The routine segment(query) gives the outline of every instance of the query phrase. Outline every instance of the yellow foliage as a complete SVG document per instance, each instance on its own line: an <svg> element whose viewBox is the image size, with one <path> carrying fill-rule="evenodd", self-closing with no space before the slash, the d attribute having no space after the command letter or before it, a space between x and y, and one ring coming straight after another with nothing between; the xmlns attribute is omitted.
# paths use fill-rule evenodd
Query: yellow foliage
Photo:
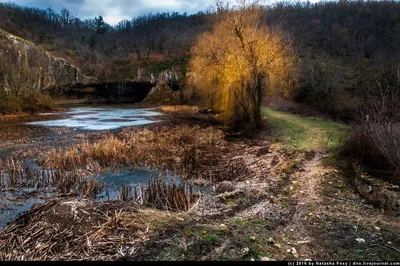
<svg viewBox="0 0 400 266"><path fill-rule="evenodd" d="M290 77L294 67L295 59L291 52L290 46L281 31L268 29L261 25L257 6L239 10L227 12L222 20L216 24L212 31L202 35L192 50L193 57L190 63L190 69L194 76L194 83L200 95L207 99L209 105L215 110L221 112L223 120L226 124L234 125L241 121L246 120L256 124L260 124L260 112L261 100L263 92L288 94L290 89Z"/></svg>

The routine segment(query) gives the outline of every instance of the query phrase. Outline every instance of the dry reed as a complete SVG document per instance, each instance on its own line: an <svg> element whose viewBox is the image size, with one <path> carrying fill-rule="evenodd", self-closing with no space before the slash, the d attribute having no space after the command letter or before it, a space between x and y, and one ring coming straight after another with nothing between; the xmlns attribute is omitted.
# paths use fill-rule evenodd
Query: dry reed
<svg viewBox="0 0 400 266"><path fill-rule="evenodd" d="M67 171L60 169L53 170L49 169L32 169L28 167L24 167L22 162L10 158L4 161L0 161L0 190L12 190L23 187L28 188L33 188L39 191L46 191L59 193L62 195L81 195L89 197L96 197L101 191L103 184L94 178L83 177L75 168L73 171Z"/></svg>
<svg viewBox="0 0 400 266"><path fill-rule="evenodd" d="M192 114L199 113L200 109L200 108L196 106L180 105L175 105L171 106L165 106L160 109L165 112L178 113Z"/></svg>
<svg viewBox="0 0 400 266"><path fill-rule="evenodd" d="M194 169L210 160L209 155L214 154L218 148L225 145L224 137L224 133L211 127L205 128L186 126L177 126L172 129L165 126L152 131L147 129L137 130L125 130L117 136L116 135L108 136L95 143L90 143L86 142L78 144L66 150L52 150L44 157L44 164L46 167L67 169L70 170L85 166L95 162L102 167L121 165L129 161L134 167L143 167L160 169L165 170L171 170L176 173L189 176Z"/></svg>
<svg viewBox="0 0 400 266"><path fill-rule="evenodd" d="M104 184L96 179L82 176L76 169L69 171L57 169L58 170L44 170L38 169L32 170L28 167L23 167L21 162L9 158L8 160L2 163L0 170L0 190L13 190L17 188L33 188L37 191L44 191L57 193L61 195L66 195L70 196L75 195L92 198L95 198L106 191ZM151 178L147 185L132 186L128 184L122 186L116 193L119 200L126 201L134 201L138 204L164 210L174 211L179 210L187 211L191 204L199 197L193 191L192 186L185 183L167 183L165 178ZM6 168L6 170L1 169Z"/></svg>
<svg viewBox="0 0 400 266"><path fill-rule="evenodd" d="M121 186L120 195L120 200L125 201L133 201L138 204L162 210L175 211L188 211L193 203L199 199L199 194L194 193L192 186L183 182L178 184L174 182L172 183L167 183L163 178L151 178L146 186L142 185L134 187L127 185Z"/></svg>

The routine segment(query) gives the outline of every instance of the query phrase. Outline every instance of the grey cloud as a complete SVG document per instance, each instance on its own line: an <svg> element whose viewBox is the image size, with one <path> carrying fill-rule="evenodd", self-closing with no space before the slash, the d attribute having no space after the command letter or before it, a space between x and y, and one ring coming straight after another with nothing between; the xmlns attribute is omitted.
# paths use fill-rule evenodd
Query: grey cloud
<svg viewBox="0 0 400 266"><path fill-rule="evenodd" d="M83 19L89 18L93 18L97 16L102 15L107 22L111 24L115 24L124 19L130 19L137 16L152 12L152 13L161 12L171 12L175 11L182 12L186 12L190 14L206 10L211 5L215 3L215 0L14 0L15 3L24 6L29 6L33 7L46 8L50 7L59 12L62 8L66 8L71 11L72 14ZM271 3L279 0L261 0L261 2L267 3ZM227 0L233 3L238 2L235 0ZM311 0L311 2L315 2L319 0ZM299 0L303 2L307 0Z"/></svg>
<svg viewBox="0 0 400 266"><path fill-rule="evenodd" d="M59 12L62 8L66 8L71 11L71 13L81 18L92 18L99 15L103 16L107 22L113 24L123 19L129 19L133 17L151 12L171 12L175 11L182 12L195 13L199 11L204 10L209 6L214 3L214 0L208 0L204 1L198 0L164 0L160 1L154 0L59 0L55 1L49 0L14 0L15 3L22 6L26 6L42 8L46 8L50 7Z"/></svg>

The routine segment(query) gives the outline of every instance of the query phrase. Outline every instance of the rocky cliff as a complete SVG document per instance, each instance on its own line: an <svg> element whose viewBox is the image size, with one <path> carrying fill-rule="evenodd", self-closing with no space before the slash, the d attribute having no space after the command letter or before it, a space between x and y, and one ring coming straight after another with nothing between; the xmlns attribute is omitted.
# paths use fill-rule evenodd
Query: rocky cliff
<svg viewBox="0 0 400 266"><path fill-rule="evenodd" d="M72 65L62 58L58 58L53 56L43 49L30 42L9 33L0 29L0 92L12 93L18 95L28 94L46 90L53 87L73 85L78 83L87 84L95 82L95 78L83 75L80 69Z"/></svg>

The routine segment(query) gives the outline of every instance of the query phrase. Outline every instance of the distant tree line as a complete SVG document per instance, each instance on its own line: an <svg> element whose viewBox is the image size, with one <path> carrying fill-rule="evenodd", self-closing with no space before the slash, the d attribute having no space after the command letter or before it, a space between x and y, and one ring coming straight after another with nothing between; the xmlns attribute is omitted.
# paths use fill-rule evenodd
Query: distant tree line
<svg viewBox="0 0 400 266"><path fill-rule="evenodd" d="M282 2L262 7L262 23L270 29L279 30L291 39L296 56L299 75L292 83L290 98L300 103L304 103L319 111L339 119L350 119L354 110L362 103L363 87L385 77L387 73L396 69L400 63L400 1L348 1L344 0L315 3L303 2ZM75 17L65 8L58 13L51 9L43 9L23 7L10 3L0 3L0 27L9 32L35 42L55 55L63 57L82 68L84 72L108 80L135 79L138 69L145 67L160 71L166 68L174 68L185 74L192 48L201 34L211 30L221 15L221 9L217 6L192 15L177 12L149 14L122 21L114 26L107 24L101 16L85 20Z"/></svg>

